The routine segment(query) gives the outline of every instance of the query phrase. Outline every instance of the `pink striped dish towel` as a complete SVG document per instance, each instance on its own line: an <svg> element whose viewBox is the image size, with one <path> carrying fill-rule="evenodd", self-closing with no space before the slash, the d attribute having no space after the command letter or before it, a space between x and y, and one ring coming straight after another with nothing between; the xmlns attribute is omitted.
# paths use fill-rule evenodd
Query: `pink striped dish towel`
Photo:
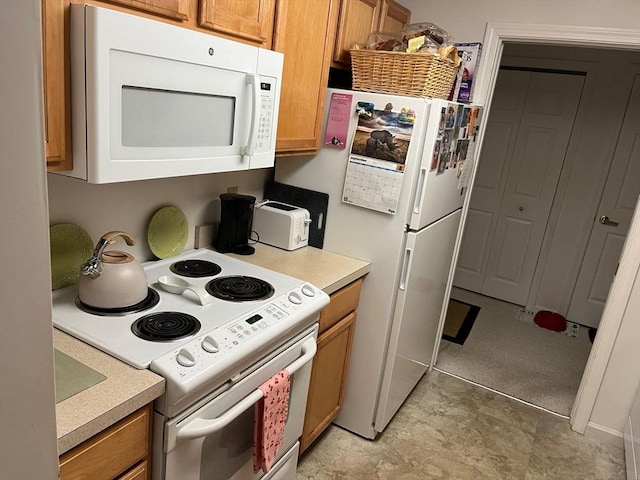
<svg viewBox="0 0 640 480"><path fill-rule="evenodd" d="M255 408L253 472L257 473L262 469L266 474L273 464L282 443L288 412L290 388L290 379L288 370L282 370L269 379L259 387L263 392L263 398L257 402Z"/></svg>

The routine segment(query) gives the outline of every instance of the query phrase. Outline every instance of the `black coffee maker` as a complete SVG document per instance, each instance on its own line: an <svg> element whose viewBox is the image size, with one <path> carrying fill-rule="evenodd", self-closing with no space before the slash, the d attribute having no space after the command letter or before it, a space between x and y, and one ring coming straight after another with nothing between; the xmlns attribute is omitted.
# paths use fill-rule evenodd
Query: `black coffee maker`
<svg viewBox="0 0 640 480"><path fill-rule="evenodd" d="M220 194L221 204L221 218L218 230L215 247L219 252L224 253L230 252L242 255L250 255L254 253L255 249L248 244L252 228L253 212L256 198L252 196L233 193Z"/></svg>

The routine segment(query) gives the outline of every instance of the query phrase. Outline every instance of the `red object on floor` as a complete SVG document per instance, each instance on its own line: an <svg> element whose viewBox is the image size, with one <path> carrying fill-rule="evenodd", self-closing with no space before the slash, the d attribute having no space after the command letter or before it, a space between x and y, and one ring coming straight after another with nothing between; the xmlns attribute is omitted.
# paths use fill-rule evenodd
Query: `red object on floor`
<svg viewBox="0 0 640 480"><path fill-rule="evenodd" d="M540 327L559 332L565 331L567 327L567 323L566 318L556 312L546 311L543 310L536 313L533 320Z"/></svg>

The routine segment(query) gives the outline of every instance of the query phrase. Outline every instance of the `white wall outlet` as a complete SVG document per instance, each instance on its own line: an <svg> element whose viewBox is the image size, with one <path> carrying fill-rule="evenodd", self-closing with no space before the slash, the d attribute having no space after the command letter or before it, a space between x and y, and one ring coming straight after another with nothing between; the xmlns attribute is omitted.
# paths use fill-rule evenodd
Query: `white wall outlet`
<svg viewBox="0 0 640 480"><path fill-rule="evenodd" d="M227 187L227 193L238 193L239 187L237 186Z"/></svg>
<svg viewBox="0 0 640 480"><path fill-rule="evenodd" d="M213 244L213 240L215 225L211 223L203 224L195 226L195 230L194 247L195 249L211 247Z"/></svg>

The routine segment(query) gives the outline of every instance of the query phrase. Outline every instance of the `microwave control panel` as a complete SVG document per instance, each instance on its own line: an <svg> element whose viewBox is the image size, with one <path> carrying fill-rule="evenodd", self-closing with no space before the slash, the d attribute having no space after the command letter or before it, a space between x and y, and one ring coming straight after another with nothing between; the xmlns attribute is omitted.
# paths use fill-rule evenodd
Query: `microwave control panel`
<svg viewBox="0 0 640 480"><path fill-rule="evenodd" d="M271 82L262 80L260 83L261 96L260 109L260 116L257 139L256 151L261 152L265 152L270 150L273 127L273 123L275 96L275 86Z"/></svg>

